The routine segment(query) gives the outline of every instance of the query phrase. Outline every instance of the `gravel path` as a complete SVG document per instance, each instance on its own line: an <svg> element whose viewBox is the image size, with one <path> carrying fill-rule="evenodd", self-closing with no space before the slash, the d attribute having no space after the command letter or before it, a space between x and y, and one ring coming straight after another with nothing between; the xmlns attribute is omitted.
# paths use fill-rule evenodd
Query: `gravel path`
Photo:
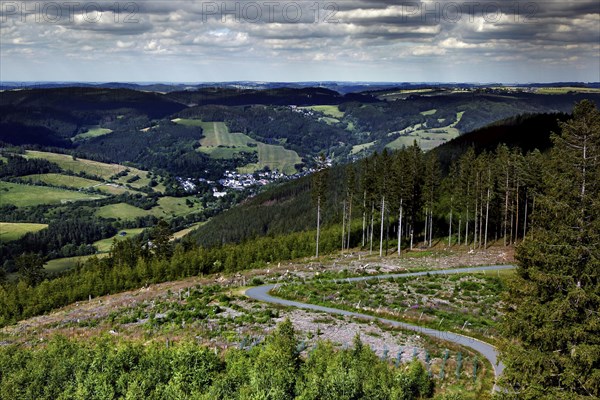
<svg viewBox="0 0 600 400"><path fill-rule="evenodd" d="M498 359L498 353L495 347L489 344L467 336L451 332L443 331L422 327L401 322L350 311L282 299L270 295L269 292L277 285L271 284L248 289L245 293L249 297L259 301L293 307L365 319L368 320L377 320L395 327L413 331L439 339L445 340L463 346L468 347L482 354L492 364L496 378L502 373L504 366ZM379 279L418 276L422 276L438 274L448 274L465 273L479 271L497 271L515 268L511 265L497 265L492 266L469 268L459 268L421 272L368 276L343 279L352 282ZM499 390L495 385L493 390Z"/></svg>

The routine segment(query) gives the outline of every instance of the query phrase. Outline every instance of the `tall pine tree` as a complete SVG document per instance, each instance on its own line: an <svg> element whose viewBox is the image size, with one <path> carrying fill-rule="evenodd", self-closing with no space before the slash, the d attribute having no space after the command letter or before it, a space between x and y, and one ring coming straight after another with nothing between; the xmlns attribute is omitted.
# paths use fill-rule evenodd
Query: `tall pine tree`
<svg viewBox="0 0 600 400"><path fill-rule="evenodd" d="M318 169L313 175L311 191L314 204L316 205L317 211L317 224L316 247L316 251L315 256L318 257L319 253L320 228L321 222L321 211L324 204L328 172L327 169L327 162L325 157L323 154L317 159Z"/></svg>
<svg viewBox="0 0 600 400"><path fill-rule="evenodd" d="M516 280L511 286L506 300L508 305L502 327L506 338L502 348L502 358L506 365L504 384L508 396L523 399L557 399L598 398L600 393L600 226L600 113L591 102L583 101L575 106L572 119L561 125L562 134L553 136L554 145L549 162L543 173L543 194L537 196L532 236L517 248L518 267Z"/></svg>

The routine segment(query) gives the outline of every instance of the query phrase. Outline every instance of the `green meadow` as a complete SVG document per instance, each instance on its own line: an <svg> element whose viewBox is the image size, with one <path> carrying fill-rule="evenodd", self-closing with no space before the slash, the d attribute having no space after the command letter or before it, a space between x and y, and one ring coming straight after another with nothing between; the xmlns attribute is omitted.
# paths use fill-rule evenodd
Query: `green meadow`
<svg viewBox="0 0 600 400"><path fill-rule="evenodd" d="M95 215L99 217L106 218L110 218L126 220L132 220L138 217L144 217L149 215L149 211L124 203L118 203L116 204L112 204L100 207L96 210Z"/></svg>
<svg viewBox="0 0 600 400"><path fill-rule="evenodd" d="M127 169L125 166L117 164L110 164L89 160L77 158L74 159L71 155L37 151L30 151L26 151L26 157L31 158L41 158L57 164L65 170L69 170L77 173L82 172L100 177L107 180L112 176Z"/></svg>
<svg viewBox="0 0 600 400"><path fill-rule="evenodd" d="M366 143L358 145L354 145L351 151L351 155L353 155L358 154L358 153L371 147L376 143L374 142L368 142L370 143Z"/></svg>
<svg viewBox="0 0 600 400"><path fill-rule="evenodd" d="M185 236L191 232L206 223L204 222L199 222L189 227L173 233L173 240L179 239Z"/></svg>
<svg viewBox="0 0 600 400"><path fill-rule="evenodd" d="M33 183L42 182L49 185L56 186L64 186L77 189L85 188L89 188L94 186L101 185L101 182L89 179L76 176L71 176L62 174L52 173L48 173L46 174L39 174L24 176L21 179L29 181Z"/></svg>
<svg viewBox="0 0 600 400"><path fill-rule="evenodd" d="M0 242L6 242L16 240L20 238L26 234L30 232L36 232L43 229L47 228L47 224L26 223L22 223L0 222Z"/></svg>
<svg viewBox="0 0 600 400"><path fill-rule="evenodd" d="M158 205L148 210L143 209L124 203L112 204L100 207L96 210L95 215L99 217L126 220L132 220L138 217L144 217L150 215L160 218L168 218L190 214L199 211L200 207L198 201L194 196L180 198L178 197L162 197L158 199ZM188 199L194 203L191 208L186 202Z"/></svg>
<svg viewBox="0 0 600 400"><path fill-rule="evenodd" d="M87 174L97 176L108 181L113 176L126 170L130 170L127 174L119 178L114 182L124 186L128 184L133 188L141 188L148 185L151 179L147 176L148 172L143 170L118 164L109 164L85 159L75 158L70 155L37 151L26 151L26 157L31 158L41 158L57 164L63 169L78 173L83 172ZM164 192L164 185L160 182L153 190L160 192ZM140 179L130 183L126 181L135 176L139 176ZM105 190L110 193L110 190Z"/></svg>
<svg viewBox="0 0 600 400"><path fill-rule="evenodd" d="M101 239L101 240L94 242L94 246L97 248L99 253L105 253L109 251L112 245L114 240L119 241L139 235L145 228L135 228L131 229L125 229L121 230L114 236L110 238ZM125 231L126 235L122 236L121 233Z"/></svg>
<svg viewBox="0 0 600 400"><path fill-rule="evenodd" d="M77 267L75 266L80 265L90 258L96 256L100 258L105 256L105 254L100 254L96 255L91 255L70 257L55 259L48 261L44 266L44 268L47 272L56 273L62 272Z"/></svg>
<svg viewBox="0 0 600 400"><path fill-rule="evenodd" d="M410 146L415 142L425 151L430 150L459 136L460 134L459 130L455 128L462 118L464 112L458 112L456 115L456 120L447 126L436 128L422 128L421 123L398 132L393 132L402 135L386 145L387 148L394 149L399 149ZM427 115L432 115L431 111L436 111L434 110L429 110Z"/></svg>
<svg viewBox="0 0 600 400"><path fill-rule="evenodd" d="M314 105L316 106L301 107L301 108L314 110L315 111L320 112L326 115L336 119L340 119L344 117L344 112L340 111L337 105Z"/></svg>
<svg viewBox="0 0 600 400"><path fill-rule="evenodd" d="M94 127L89 127L87 132L81 133L75 136L70 140L75 141L79 141L87 139L105 135L110 133L113 132L112 130L107 128L103 128L99 126L92 126Z"/></svg>
<svg viewBox="0 0 600 400"><path fill-rule="evenodd" d="M250 173L268 166L272 170L276 169L287 174L292 174L296 172L295 165L301 163L301 159L295 151L289 150L279 145L275 145L265 144L254 139L243 133L234 133L230 132L226 124L222 122L207 122L199 120L189 119L176 119L172 122L188 126L198 126L203 128L203 137L200 141L199 151L207 154L214 158L232 158L235 153L244 152L258 152L258 163L253 163L238 169L241 173Z"/></svg>
<svg viewBox="0 0 600 400"><path fill-rule="evenodd" d="M104 197L100 195L93 195L81 192L49 187L3 182L0 181L0 206L11 205L22 207L34 206L44 204L59 204L76 201L85 200L96 200Z"/></svg>

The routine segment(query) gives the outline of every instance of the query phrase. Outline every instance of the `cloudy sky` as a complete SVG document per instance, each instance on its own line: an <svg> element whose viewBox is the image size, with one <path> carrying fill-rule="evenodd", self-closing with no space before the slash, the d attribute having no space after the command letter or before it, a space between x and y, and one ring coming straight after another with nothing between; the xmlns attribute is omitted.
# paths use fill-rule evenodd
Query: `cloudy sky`
<svg viewBox="0 0 600 400"><path fill-rule="evenodd" d="M265 81L322 81L505 82L600 81L600 2L596 0L490 1L484 0L466 2L440 1L406 2L388 0L290 1L285 0L231 1L169 0L105 1L10 1L0 0L0 79L4 81L72 81L201 82L242 80Z"/></svg>

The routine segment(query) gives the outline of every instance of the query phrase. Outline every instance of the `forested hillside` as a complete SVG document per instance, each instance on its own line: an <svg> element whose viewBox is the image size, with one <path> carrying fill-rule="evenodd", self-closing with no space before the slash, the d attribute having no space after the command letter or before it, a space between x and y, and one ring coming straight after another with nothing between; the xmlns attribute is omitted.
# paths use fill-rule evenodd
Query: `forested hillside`
<svg viewBox="0 0 600 400"><path fill-rule="evenodd" d="M257 144L281 146L300 160L291 169L299 172L302 168L314 166L313 159L322 152L337 162L347 162L387 148L394 149L410 146L415 140L425 151L434 148L466 133L506 118L513 118L523 114L569 112L575 102L587 97L597 102L600 94L568 92L550 95L498 89L433 88L410 91L391 89L380 91L346 94L323 88L238 89L219 87L161 93L132 90L90 87L4 90L0 104L0 142L63 152L104 162L130 162L142 169L158 169L174 175L197 178L216 179L227 170L244 169L259 170L265 165L257 162L262 153L258 147L221 145L223 150L214 154L199 151L200 142L205 136L202 126L203 122L223 122L231 133L246 135ZM287 157L285 150L272 156L276 166L279 157ZM172 121L179 119L192 119L180 125ZM530 142L536 147L545 147L547 143L535 144L535 137ZM496 142L491 131L486 140Z"/></svg>
<svg viewBox="0 0 600 400"><path fill-rule="evenodd" d="M322 254L342 248L359 246L381 255L419 246L432 246L435 241L445 242L450 246L458 243L485 250L489 242L500 239L505 245L526 241L537 222L540 198L548 193L540 176L552 165L548 155L535 151L524 154L520 149L500 145L492 152L475 153L471 148L451 165L447 174L443 174L435 152L424 153L416 146L392 153L385 151L343 168L323 169L316 176L325 177L329 189L320 194L322 230L319 245ZM54 307L83 298L90 294L96 295L137 287L148 282L159 282L202 273L239 270L272 262L316 254L317 212L315 191L321 184L314 177L256 197L246 205L214 219L174 248L168 240L170 233L167 226L157 226L149 233L154 247L148 247L144 238L125 239L113 247L111 257L90 260L84 267L57 279L30 286L24 281L6 286L2 293L4 323L49 310Z"/></svg>
<svg viewBox="0 0 600 400"><path fill-rule="evenodd" d="M434 168L429 173L436 177L451 174L444 183L439 181L434 184L432 201L436 203L431 217L435 231L433 235L438 236L449 230L450 208L453 212L453 232L457 232L459 220L462 230L466 229L465 221L475 219L476 199L478 218L482 218L484 211L480 209L487 201L487 193L480 193L490 187L490 224L494 221L488 232L494 239L503 236L508 225L508 213L512 212L512 224L516 223L515 212L520 215L519 225L524 224L525 200L531 208L540 154L536 149L544 151L551 147L550 134L560 130L559 121L569 118L566 114L541 114L508 119L462 136L436 149L428 156L413 148L373 155L348 166L335 166L329 170L323 206L323 223L327 225L341 221L342 213L348 214L352 203L352 219L364 218L368 225L381 204L381 197L373 191L388 192L386 211L389 218L398 218L402 199L405 224L408 210L413 221L414 235L422 239L426 221L422 209L432 177L426 175L426 168ZM203 245L237 242L258 236L286 233L316 227L316 217L310 194L311 180L304 178L259 195L225 213L214 218L187 238ZM399 189L397 185L410 181L412 186ZM451 188L462 193L443 193ZM467 204L471 210L467 217ZM394 233L396 227L389 226Z"/></svg>
<svg viewBox="0 0 600 400"><path fill-rule="evenodd" d="M92 258L79 267L51 279L43 275L39 257L30 253L17 258L18 281L4 281L0 287L0 326L80 300L189 276L262 267L276 262L354 248L382 256L391 252L404 252L415 247L431 247L435 241L450 249L459 244L472 249L486 249L492 240L501 245L517 244L518 275L506 294L503 326L502 357L506 365L500 396L549 399L594 398L600 395L598 382L600 325L596 311L600 307L599 252L600 113L592 102L585 101L576 105L572 118L559 124L560 134L552 136L552 148L546 152L526 152L500 144L492 151L476 151L471 148L450 164L447 174L441 169L436 152L423 153L416 145L394 152L384 151L345 167L329 168L322 162L318 173L295 186L291 185L253 199L249 206L262 207L277 204L281 213L298 205L291 200L296 195L308 206L306 216L296 216L299 232L283 234L289 227L273 225L257 230L250 215L233 211L240 229L226 237L214 229L212 243L203 244L202 229L192 239L174 244L168 223L161 221L145 235L114 242L108 257ZM10 348L0 356L13 372L10 380L0 382L7 393L16 393L15 375L34 379L44 353L29 353L17 363ZM289 328L282 328L259 351L253 365L272 362L270 346L293 342ZM288 360L295 366L286 376L287 393L302 393L302 380L312 371L310 362L300 369L293 357ZM52 386L87 389L88 375L78 375L81 381L72 381L70 373L53 376ZM65 343L70 353L104 357L101 348L87 349ZM172 362L160 381L167 385L179 371ZM262 390L258 374L249 383L245 390ZM384 368L373 382L388 379L393 370ZM345 358L352 352L327 353L327 359ZM230 364L215 361L217 371L229 371ZM243 376L257 374L265 369L246 368ZM215 394L210 383L197 392ZM215 382L230 378L228 373L214 375ZM315 229L299 226L310 219ZM94 235L72 225L69 230ZM59 358L69 370L73 362ZM233 225L222 224L220 229L236 229ZM136 357L143 359L147 354L137 351ZM323 217L317 225L318 211ZM148 391L163 390L149 386ZM166 361L173 353L163 355ZM115 382L107 390L114 390Z"/></svg>
<svg viewBox="0 0 600 400"><path fill-rule="evenodd" d="M478 153L482 151L494 151L499 142L505 144L509 147L516 147L525 152L532 151L536 149L543 152L547 150L552 146L551 133L556 133L560 131L560 121L564 122L569 118L569 114L563 113L553 113L549 114L525 114L495 122L482 128L466 133L435 149L443 167L447 168L451 162L459 157L471 147Z"/></svg>

